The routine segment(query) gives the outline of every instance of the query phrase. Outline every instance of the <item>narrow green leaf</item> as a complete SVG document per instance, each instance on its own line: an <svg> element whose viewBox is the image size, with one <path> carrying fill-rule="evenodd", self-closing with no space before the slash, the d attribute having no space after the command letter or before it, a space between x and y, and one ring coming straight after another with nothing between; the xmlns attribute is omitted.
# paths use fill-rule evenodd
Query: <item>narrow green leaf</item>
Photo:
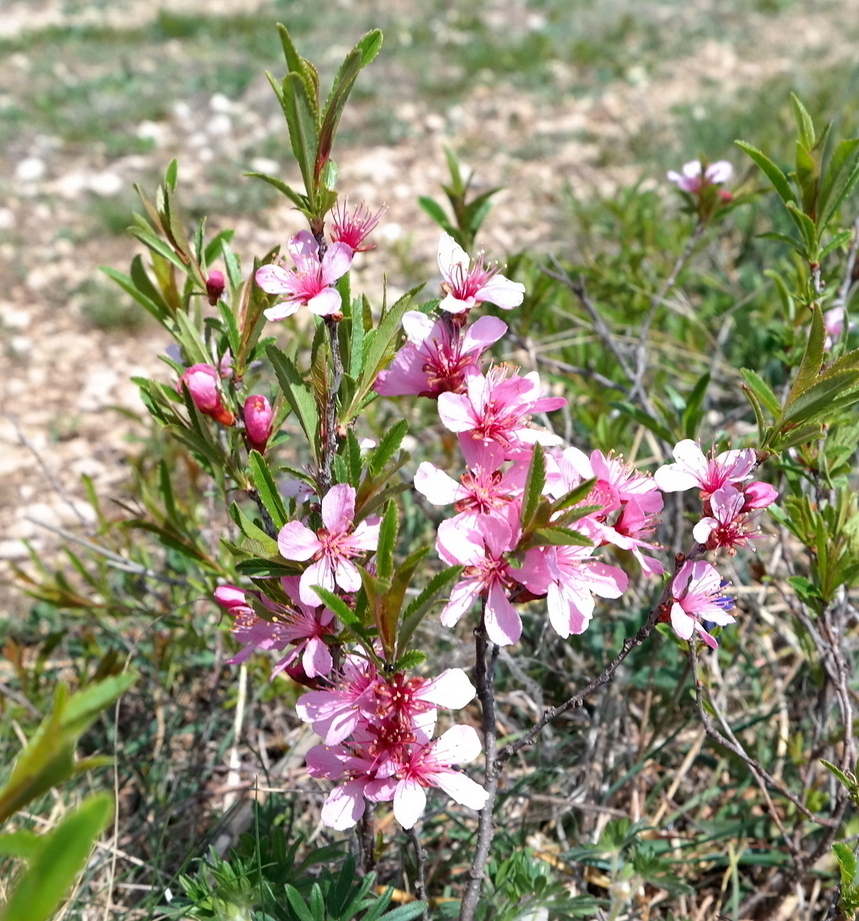
<svg viewBox="0 0 859 921"><path fill-rule="evenodd" d="M559 527L548 527L535 530L530 542L530 546L576 546L589 547L593 546L593 542L582 533L571 529Z"/></svg>
<svg viewBox="0 0 859 921"><path fill-rule="evenodd" d="M795 381L787 397L781 419L794 400L814 383L821 369L824 353L825 329L820 308L816 305L812 311L812 315L808 341Z"/></svg>
<svg viewBox="0 0 859 921"><path fill-rule="evenodd" d="M812 154L811 150L798 141L796 145L796 165L795 180L801 192L802 209L813 222L816 215L816 209L818 192L819 170L819 165Z"/></svg>
<svg viewBox="0 0 859 921"><path fill-rule="evenodd" d="M573 489L553 502L550 507L550 512L553 514L573 507L586 499L590 494L596 482L596 478L592 478L583 482Z"/></svg>
<svg viewBox="0 0 859 921"><path fill-rule="evenodd" d="M859 399L859 370L844 370L821 378L815 383L788 401L779 422L794 425L801 423L821 422L831 417Z"/></svg>
<svg viewBox="0 0 859 921"><path fill-rule="evenodd" d="M240 508L234 501L230 506L229 511L230 516L239 528L245 537L259 545L259 554L276 558L279 554L277 541L256 525Z"/></svg>
<svg viewBox="0 0 859 921"><path fill-rule="evenodd" d="M532 455L525 482L520 513L521 529L526 530L533 521L535 517L545 484L545 457L542 447L538 444L533 444Z"/></svg>
<svg viewBox="0 0 859 921"><path fill-rule="evenodd" d="M823 260L832 252L836 249L847 245L852 238L853 232L849 230L844 230L834 235L828 244L823 248L819 254L819 261Z"/></svg>
<svg viewBox="0 0 859 921"><path fill-rule="evenodd" d="M361 70L375 59L382 45L382 33L378 30L374 30L363 37L346 57L337 73L323 111L319 135L315 169L315 176L317 180L322 176L322 172L329 160L337 128L349 95Z"/></svg>
<svg viewBox="0 0 859 921"><path fill-rule="evenodd" d="M272 365L285 397L296 416L305 434L313 458L318 464L318 433L319 417L316 402L310 388L298 372L291 360L277 346L271 345L266 348L266 353Z"/></svg>
<svg viewBox="0 0 859 921"><path fill-rule="evenodd" d="M380 526L378 546L376 552L376 565L378 578L386 581L391 579L394 569L394 551L399 528L399 516L396 503L389 501L386 506Z"/></svg>
<svg viewBox="0 0 859 921"><path fill-rule="evenodd" d="M137 227L132 227L130 233L151 250L166 259L184 273L189 269L187 265L167 242L156 236L152 233Z"/></svg>
<svg viewBox="0 0 859 921"><path fill-rule="evenodd" d="M802 241L796 239L783 233L773 232L766 232L759 235L760 239L768 239L785 244L793 249L793 250L804 257L806 249Z"/></svg>
<svg viewBox="0 0 859 921"><path fill-rule="evenodd" d="M795 93L790 93L790 98L798 133L799 139L809 150L813 148L816 142L815 133L813 122L808 112Z"/></svg>
<svg viewBox="0 0 859 921"><path fill-rule="evenodd" d="M302 195L293 189L287 184L278 178L259 172L250 171L244 173L245 176L258 179L267 183L276 189L289 199L301 211L306 214L310 215L310 209L309 200L306 195Z"/></svg>
<svg viewBox="0 0 859 921"><path fill-rule="evenodd" d="M771 413L774 418L780 413L781 407L776 395L770 387L755 371L743 368L741 373L750 390L754 393L762 405Z"/></svg>
<svg viewBox="0 0 859 921"><path fill-rule="evenodd" d="M145 295L130 277L110 267L102 266L98 269L109 277L137 302L142 306L161 324L167 326L171 316L171 311L159 302Z"/></svg>
<svg viewBox="0 0 859 921"><path fill-rule="evenodd" d="M256 490L264 507L271 517L276 528L280 529L287 523L288 516L277 486L266 459L257 450L250 450L248 457L248 464L253 482Z"/></svg>
<svg viewBox="0 0 859 921"><path fill-rule="evenodd" d="M710 372L705 372L698 380L687 398L686 407L683 413L681 421L685 436L689 438L696 438L702 415L701 409L710 379Z"/></svg>
<svg viewBox="0 0 859 921"><path fill-rule="evenodd" d="M285 76L280 86L281 90L280 98L282 107L287 123L291 147L303 179L308 200L308 205L311 212L315 211L315 197L316 189L314 168L319 137L315 107L309 95L305 81L298 73L291 72Z"/></svg>
<svg viewBox="0 0 859 921"><path fill-rule="evenodd" d="M2 912L3 921L46 921L51 918L86 863L95 840L107 825L113 810L113 799L107 794L99 794L90 797L74 812L66 816L50 834L44 836L44 843L26 871L17 879L15 887Z"/></svg>
<svg viewBox="0 0 859 921"><path fill-rule="evenodd" d="M442 592L458 579L463 570L463 566L454 566L446 569L435 575L423 590L408 606L403 613L402 622L398 635L397 658L404 654L415 630Z"/></svg>
<svg viewBox="0 0 859 921"><path fill-rule="evenodd" d="M435 200L425 196L419 196L418 201L420 206L430 218L444 230L449 233L453 230L452 226L447 215L441 206Z"/></svg>
<svg viewBox="0 0 859 921"><path fill-rule="evenodd" d="M753 146L737 139L734 143L752 159L767 176L783 203L794 202L795 197L786 175L761 151Z"/></svg>
<svg viewBox="0 0 859 921"><path fill-rule="evenodd" d="M818 254L818 232L814 222L799 206L792 202L788 202L785 207L799 230L806 247L806 251L804 254L809 261L816 261Z"/></svg>
<svg viewBox="0 0 859 921"><path fill-rule="evenodd" d="M402 418L394 426L385 433L378 445L369 457L367 465L370 476L374 478L378 476L392 458L400 446L405 436L408 432L408 422Z"/></svg>
<svg viewBox="0 0 859 921"><path fill-rule="evenodd" d="M320 918L315 918L298 890L290 884L286 884L285 888L287 900L291 909L297 916L300 921L320 921Z"/></svg>

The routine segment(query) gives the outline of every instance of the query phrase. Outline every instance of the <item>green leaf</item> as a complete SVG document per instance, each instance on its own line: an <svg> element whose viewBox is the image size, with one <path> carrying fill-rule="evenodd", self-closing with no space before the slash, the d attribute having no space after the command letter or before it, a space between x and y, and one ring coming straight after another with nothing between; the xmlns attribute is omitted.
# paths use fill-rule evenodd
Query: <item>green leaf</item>
<svg viewBox="0 0 859 921"><path fill-rule="evenodd" d="M695 438L702 418L701 408L710 382L710 372L705 372L696 383L687 400L685 409L681 420L684 433L687 438Z"/></svg>
<svg viewBox="0 0 859 921"><path fill-rule="evenodd" d="M819 201L820 219L821 226L826 226L859 180L859 138L842 140L836 147L823 178Z"/></svg>
<svg viewBox="0 0 859 921"><path fill-rule="evenodd" d="M113 800L109 794L99 794L90 797L74 812L66 816L51 833L43 836L43 843L27 869L17 880L14 890L0 913L1 921L48 921L67 894L79 872L83 869L96 838L105 829L113 811Z"/></svg>
<svg viewBox="0 0 859 921"><path fill-rule="evenodd" d="M795 202L795 196L791 188L786 175L761 151L753 146L737 139L734 143L749 156L767 176L783 203Z"/></svg>
<svg viewBox="0 0 859 921"><path fill-rule="evenodd" d="M814 148L816 142L815 133L813 122L808 112L795 93L790 93L790 98L796 123L799 140L804 146L810 150Z"/></svg>
<svg viewBox="0 0 859 921"><path fill-rule="evenodd" d="M394 569L394 550L399 529L399 516L396 502L389 501L385 508L380 527L378 546L376 552L376 559L377 575L379 579L387 581L391 579Z"/></svg>
<svg viewBox="0 0 859 921"><path fill-rule="evenodd" d="M427 903L422 901L416 901L404 904L395 908L381 916L381 921L409 921L422 915L428 907Z"/></svg>
<svg viewBox="0 0 859 921"><path fill-rule="evenodd" d="M853 235L852 230L845 230L835 234L828 244L822 249L818 257L821 262L825 258L832 252L839 247L846 246L850 241Z"/></svg>
<svg viewBox="0 0 859 921"><path fill-rule="evenodd" d="M755 371L743 368L741 373L749 389L753 392L760 402L771 414L774 418L778 416L781 410L781 406L775 393L770 387Z"/></svg>
<svg viewBox="0 0 859 921"><path fill-rule="evenodd" d="M259 554L274 557L279 556L278 542L256 525L241 509L234 501L229 508L229 514L244 535L248 539L256 542L259 546Z"/></svg>
<svg viewBox="0 0 859 921"><path fill-rule="evenodd" d="M161 324L169 327L168 323L173 313L161 303L160 298L157 300L148 296L142 292L132 278L110 267L102 266L98 269L109 277L137 302L142 306Z"/></svg>
<svg viewBox="0 0 859 921"><path fill-rule="evenodd" d="M780 431L776 429L771 429L767 439L762 443L761 447L777 453L804 444L819 440L823 434L822 426L818 424L808 424ZM772 513L772 506L769 511Z"/></svg>
<svg viewBox="0 0 859 921"><path fill-rule="evenodd" d="M367 465L370 476L374 478L380 474L399 448L405 436L408 432L408 424L406 420L399 420L394 426L385 433L378 445L369 457Z"/></svg>
<svg viewBox="0 0 859 921"><path fill-rule="evenodd" d="M435 575L423 590L408 606L403 613L402 622L397 639L397 657L402 656L407 648L414 631L429 611L441 593L461 575L464 567L460 566L454 566L446 569Z"/></svg>
<svg viewBox="0 0 859 921"><path fill-rule="evenodd" d="M52 710L20 754L5 785L0 791L0 824L29 803L78 771L73 759L76 741L102 711L122 695L137 678L133 673L124 673L91 685L69 697L64 685L57 686Z"/></svg>
<svg viewBox="0 0 859 921"><path fill-rule="evenodd" d="M538 444L533 444L532 456L527 473L520 512L522 529L526 530L535 518L545 484L545 457L542 447Z"/></svg>
<svg viewBox="0 0 859 921"><path fill-rule="evenodd" d="M803 254L809 261L817 261L819 243L817 227L812 219L797 205L791 202L785 206L790 216L799 230L806 248Z"/></svg>
<svg viewBox="0 0 859 921"><path fill-rule="evenodd" d="M455 229L453 228L447 215L441 206L435 200L425 196L419 196L418 201L420 206L430 217L433 221L449 234L454 235Z"/></svg>
<svg viewBox="0 0 859 921"><path fill-rule="evenodd" d="M820 308L816 305L812 311L812 315L808 341L796 378L786 400L782 416L796 398L810 387L816 380L822 365L825 339L825 329Z"/></svg>
<svg viewBox="0 0 859 921"><path fill-rule="evenodd" d="M266 348L266 353L272 365L285 397L296 416L305 434L314 460L318 463L318 432L319 418L316 402L310 388L298 372L292 361L277 346L271 345Z"/></svg>
<svg viewBox="0 0 859 921"><path fill-rule="evenodd" d="M760 239L767 239L782 243L790 247L796 252L802 256L806 255L806 249L802 242L783 233L773 232L766 232L759 235Z"/></svg>
<svg viewBox="0 0 859 921"><path fill-rule="evenodd" d="M800 423L822 422L859 400L859 370L846 370L835 373L829 373L822 377L815 383L790 400L785 407L780 422L781 427L785 422L794 426Z"/></svg>
<svg viewBox="0 0 859 921"><path fill-rule="evenodd" d="M593 547L593 542L582 533L571 529L559 527L548 527L535 530L529 546L572 546Z"/></svg>
<svg viewBox="0 0 859 921"><path fill-rule="evenodd" d="M373 30L365 35L345 58L334 80L331 91L324 107L319 137L315 170L317 182L330 158L335 134L349 95L361 70L369 64L378 54L382 44L382 33L378 30Z"/></svg>
<svg viewBox="0 0 859 921"><path fill-rule="evenodd" d="M291 201L295 204L298 209L309 216L310 214L310 202L306 195L300 194L280 179L260 172L249 171L244 173L245 177L256 178L267 183L279 191Z"/></svg>
<svg viewBox="0 0 859 921"><path fill-rule="evenodd" d="M319 139L316 108L309 94L305 81L299 73L289 72L280 85L278 94L287 123L291 147L304 182L310 211L315 213L316 203L316 187L314 170ZM268 74L273 86L277 85L276 81Z"/></svg>
<svg viewBox="0 0 859 921"><path fill-rule="evenodd" d="M276 528L280 529L285 525L288 519L288 515L266 459L257 450L250 450L248 457L248 463L254 486L264 507L271 517Z"/></svg>

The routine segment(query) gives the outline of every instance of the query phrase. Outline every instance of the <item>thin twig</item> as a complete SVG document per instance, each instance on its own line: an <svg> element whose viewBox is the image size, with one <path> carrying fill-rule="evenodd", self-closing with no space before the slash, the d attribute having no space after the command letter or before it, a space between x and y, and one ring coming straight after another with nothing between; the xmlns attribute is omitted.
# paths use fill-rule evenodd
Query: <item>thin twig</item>
<svg viewBox="0 0 859 921"><path fill-rule="evenodd" d="M515 334L512 334L514 340L519 346L527 351L533 365L542 365L552 370L565 374L573 374L593 380L605 388L612 389L625 393L626 388L607 377L591 369L570 364L566 362L548 357L537 351L529 340Z"/></svg>
<svg viewBox="0 0 859 921"><path fill-rule="evenodd" d="M476 911L494 834L493 812L498 790L499 766L497 759L497 743L494 686L494 669L498 648L488 640L485 624L485 599L483 599L483 609L480 624L475 631L476 658L475 671L475 682L482 711L482 724L484 735L485 761L485 773L484 786L488 794L487 800L479 815L477 844L472 865L468 872L469 881L461 903L459 921L472 921Z"/></svg>
<svg viewBox="0 0 859 921"><path fill-rule="evenodd" d="M326 494L331 487L333 478L333 465L338 446L337 419L337 402L343 375L343 367L339 339L339 322L326 316L324 320L328 334L333 368L333 377L326 396L324 423L324 430L322 434L322 456L319 473L319 483L322 494Z"/></svg>
<svg viewBox="0 0 859 921"><path fill-rule="evenodd" d="M414 883L416 899L427 902L426 868L427 854L425 849L422 844L418 831L413 827L407 830L414 849L416 864L416 877ZM429 907L427 903L421 915L422 921L429 921Z"/></svg>
<svg viewBox="0 0 859 921"><path fill-rule="evenodd" d="M706 226L706 222L699 219L683 250L676 260L670 274L658 291L651 297L650 308L641 328L635 355L636 367L628 397L631 402L640 394L643 403L649 402L643 388L643 383L648 363L648 344L650 329L658 307L662 305L666 297L676 284L678 276L689 259Z"/></svg>

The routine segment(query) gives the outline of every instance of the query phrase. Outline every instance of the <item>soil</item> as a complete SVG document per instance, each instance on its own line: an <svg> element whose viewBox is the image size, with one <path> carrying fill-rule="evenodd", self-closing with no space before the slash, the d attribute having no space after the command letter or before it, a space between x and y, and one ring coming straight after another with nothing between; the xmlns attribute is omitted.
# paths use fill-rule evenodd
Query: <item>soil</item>
<svg viewBox="0 0 859 921"><path fill-rule="evenodd" d="M85 500L80 477L89 475L103 498L116 493L127 478L128 438L136 426L116 409L142 411L132 375L169 376L159 357L168 343L154 324L133 331L100 329L84 311L86 283L96 278L99 264L125 270L138 248L131 238L88 232L87 209L127 193L132 184L161 173L172 156L179 156L181 185L192 196L204 193L204 167L215 145L223 158L235 147L237 183L248 164L239 161L240 142L270 132L269 88L262 78L237 100L218 94L201 104L175 99L169 117L145 128L156 141L151 152L113 158L100 147L82 154L44 137L0 157L0 182L8 191L0 206L0 340L4 370L0 380L0 562L25 562L30 546L40 557L51 558L67 530L86 534L94 515ZM604 166L605 147L649 125L669 133L677 107L708 95L741 98L744 90L778 74L796 74L796 61L847 62L853 52L840 24L859 21L859 0L843 0L835 17L814 11L822 4L794 4L779 14L776 29L767 13L746 13L747 30L762 37L752 58L730 43L710 40L647 72L633 67L595 96L529 94L510 85L477 88L464 102L436 107L407 96L395 104L397 117L412 126L407 135L391 146L340 147L341 186L353 200L389 206L376 252L363 256L363 273L371 292L384 271L396 287L408 283L406 261L432 274L438 230L415 204L418 194L436 195L445 175L442 145L470 151L482 186L504 185L482 241L490 257L528 247L549 250L565 246L558 220L560 190L566 181L578 195L607 190L639 177L636 165ZM0 40L30 30L100 21L125 29L154 18L158 7L147 0L116 1L105 9L50 0L7 0L0 22ZM213 226L236 226L236 251L261 254L301 227L286 205L277 204L261 215L218 216ZM260 9L263 0L180 0L170 10L215 15ZM487 15L522 14L515 0L491 4ZM546 154L534 159L515 154L542 138ZM671 29L673 17L695 12L665 4L664 28ZM27 55L12 55L9 72L27 73ZM23 603L15 589L5 595L11 610ZM571 78L559 65L558 87L568 86Z"/></svg>

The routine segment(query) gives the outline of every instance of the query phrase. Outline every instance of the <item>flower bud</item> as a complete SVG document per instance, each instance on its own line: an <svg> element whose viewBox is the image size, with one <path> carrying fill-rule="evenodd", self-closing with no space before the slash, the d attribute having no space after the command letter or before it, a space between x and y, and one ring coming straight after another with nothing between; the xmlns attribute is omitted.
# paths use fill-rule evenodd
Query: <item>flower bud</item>
<svg viewBox="0 0 859 921"><path fill-rule="evenodd" d="M754 509L760 509L765 508L772 504L779 495L777 491L769 484L759 481L755 481L743 486L744 503L741 511L745 513Z"/></svg>
<svg viewBox="0 0 859 921"><path fill-rule="evenodd" d="M216 369L208 364L202 363L191 366L180 378L178 387L180 394L183 386L199 411L210 416L223 425L230 426L235 423L235 416L224 404L220 387L220 378Z"/></svg>
<svg viewBox="0 0 859 921"><path fill-rule="evenodd" d="M272 425L273 413L271 405L265 396L259 395L251 395L245 400L243 412L246 431L246 436L249 447L263 453L272 432Z"/></svg>
<svg viewBox="0 0 859 921"><path fill-rule="evenodd" d="M228 584L217 587L214 593L215 601L223 607L231 614L235 616L242 613L254 614L253 609L247 601L246 594L244 590L234 585Z"/></svg>
<svg viewBox="0 0 859 921"><path fill-rule="evenodd" d="M223 293L225 286L225 278L222 272L218 270L212 270L206 280L206 289L209 305L215 306Z"/></svg>

